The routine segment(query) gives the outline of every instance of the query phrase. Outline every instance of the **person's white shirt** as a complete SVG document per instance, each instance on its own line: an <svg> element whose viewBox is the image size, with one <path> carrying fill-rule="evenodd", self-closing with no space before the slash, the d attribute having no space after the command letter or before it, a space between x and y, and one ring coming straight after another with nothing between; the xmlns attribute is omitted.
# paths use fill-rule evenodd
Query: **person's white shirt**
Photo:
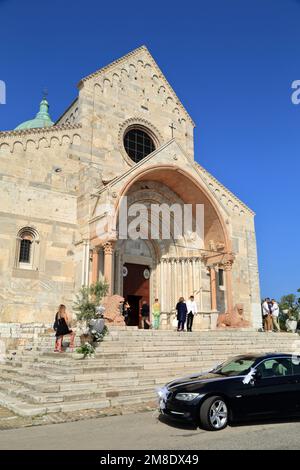
<svg viewBox="0 0 300 470"><path fill-rule="evenodd" d="M270 314L269 306L267 301L264 301L262 305L263 315L265 316Z"/></svg>
<svg viewBox="0 0 300 470"><path fill-rule="evenodd" d="M276 301L273 305L271 311L272 309L272 315L276 317L280 316L279 315L279 307Z"/></svg>
<svg viewBox="0 0 300 470"><path fill-rule="evenodd" d="M187 312L189 313L191 312L194 316L197 312L197 305L194 299L193 301L189 299L186 303L187 307Z"/></svg>

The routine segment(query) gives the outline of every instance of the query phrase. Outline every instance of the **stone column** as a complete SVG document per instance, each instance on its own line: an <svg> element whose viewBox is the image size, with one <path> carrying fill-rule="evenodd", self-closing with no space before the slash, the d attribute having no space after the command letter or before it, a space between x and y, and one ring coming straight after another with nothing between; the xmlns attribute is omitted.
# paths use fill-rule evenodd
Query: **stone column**
<svg viewBox="0 0 300 470"><path fill-rule="evenodd" d="M203 293L202 276L202 259L201 257L197 259L198 265L199 284L199 286L200 294L199 292L200 303L200 311L202 314L203 310Z"/></svg>
<svg viewBox="0 0 300 470"><path fill-rule="evenodd" d="M171 300L170 304L171 308L172 309L176 303L175 295L175 275L174 270L175 262L174 258L171 258L171 264L170 262L171 270L170 274L171 292Z"/></svg>
<svg viewBox="0 0 300 470"><path fill-rule="evenodd" d="M168 312L171 311L172 305L172 288L173 290L172 281L171 261L170 261L169 257L166 262L166 267L165 274L166 274L164 282L165 286L166 298L167 299L166 306L165 310Z"/></svg>
<svg viewBox="0 0 300 470"><path fill-rule="evenodd" d="M211 266L209 267L210 271L210 278L211 298L211 311L215 312L216 310L217 312L217 292L216 277L216 273L215 266Z"/></svg>
<svg viewBox="0 0 300 470"><path fill-rule="evenodd" d="M233 301L232 282L232 266L233 262L229 261L224 264L224 269L226 277L226 289L227 309L227 313L229 313L233 312Z"/></svg>
<svg viewBox="0 0 300 470"><path fill-rule="evenodd" d="M165 260L162 258L161 258L159 267L160 287L160 291L159 296L160 304L162 311L165 311L166 307L166 295L164 287L164 281L166 277L165 272Z"/></svg>
<svg viewBox="0 0 300 470"><path fill-rule="evenodd" d="M104 276L109 285L108 295L112 295L112 285L113 281L112 277L113 269L113 253L114 249L113 242L106 242L103 244L104 256Z"/></svg>
<svg viewBox="0 0 300 470"><path fill-rule="evenodd" d="M184 296L184 286L185 288L184 281L184 259L182 258L180 258L181 274L181 286L180 297L183 296Z"/></svg>
<svg viewBox="0 0 300 470"><path fill-rule="evenodd" d="M85 285L88 286L89 286L90 282L90 243L91 242L87 241L86 250L86 271L85 275L86 275Z"/></svg>
<svg viewBox="0 0 300 470"><path fill-rule="evenodd" d="M189 287L188 294L187 292L188 297L192 294L194 294L194 290L193 275L192 262L193 264L193 258L189 258L188 260L187 269L188 289Z"/></svg>
<svg viewBox="0 0 300 470"><path fill-rule="evenodd" d="M196 285L195 274L195 259L193 256L192 261L192 292L194 296L195 294L195 289L196 291L195 287Z"/></svg>
<svg viewBox="0 0 300 470"><path fill-rule="evenodd" d="M90 259L90 244L88 240L83 240L83 244L82 261L82 284L83 286L87 286L89 285L89 281Z"/></svg>
<svg viewBox="0 0 300 470"><path fill-rule="evenodd" d="M96 247L93 249L92 260L92 283L96 283L98 281L99 275L99 249L100 248Z"/></svg>

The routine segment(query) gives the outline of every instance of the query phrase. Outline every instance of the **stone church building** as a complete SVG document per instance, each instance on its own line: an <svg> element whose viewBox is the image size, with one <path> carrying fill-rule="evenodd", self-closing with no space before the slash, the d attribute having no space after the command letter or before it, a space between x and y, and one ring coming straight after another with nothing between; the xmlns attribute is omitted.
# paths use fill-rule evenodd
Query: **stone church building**
<svg viewBox="0 0 300 470"><path fill-rule="evenodd" d="M15 130L0 132L0 323L51 323L59 303L64 303L71 310L75 295L81 287L105 276L109 284L109 295L121 295L128 299L136 314L143 300L152 303L157 296L161 304L163 329L170 327L175 306L179 297L195 296L198 312L195 329L214 328L219 314L230 314L238 309L249 326L256 328L261 326L260 295L254 219L254 213L241 201L195 161L193 136L195 124L147 49L143 46L81 80L78 86L78 97L55 123L50 118L48 101L43 98L37 117L18 126ZM151 204L191 205L194 220L196 204L204 205L204 228L202 238L192 231L177 239L172 226L170 239L157 238L120 239L119 234L119 217L120 201L125 195L129 209L132 204L141 204L150 209ZM107 229L110 208L115 208L113 229Z"/></svg>

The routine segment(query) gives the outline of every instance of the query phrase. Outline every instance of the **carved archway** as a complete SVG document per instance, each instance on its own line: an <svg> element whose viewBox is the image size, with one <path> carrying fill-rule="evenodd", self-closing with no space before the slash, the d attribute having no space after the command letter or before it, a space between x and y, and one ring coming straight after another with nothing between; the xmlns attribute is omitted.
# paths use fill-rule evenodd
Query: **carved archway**
<svg viewBox="0 0 300 470"><path fill-rule="evenodd" d="M216 310L216 267L220 266L224 267L227 288L226 291L226 297L227 311L233 311L231 268L234 258L231 252L231 243L225 221L213 197L201 182L188 172L176 166L170 165L160 165L145 168L136 173L130 180L126 182L119 193L116 205L116 214L118 214L119 206L123 196L130 194L131 190L137 183L141 183L149 181L154 181L166 186L174 191L185 204L190 204L194 207L198 204L204 204L204 249L200 256L205 262L210 272L211 292L211 302L212 310Z"/></svg>

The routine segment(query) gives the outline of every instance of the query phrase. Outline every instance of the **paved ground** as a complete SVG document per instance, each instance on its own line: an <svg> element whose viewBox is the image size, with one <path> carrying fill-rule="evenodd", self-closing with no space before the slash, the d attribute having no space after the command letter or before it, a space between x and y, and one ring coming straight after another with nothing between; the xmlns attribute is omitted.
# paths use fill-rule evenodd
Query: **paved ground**
<svg viewBox="0 0 300 470"><path fill-rule="evenodd" d="M153 411L122 416L113 416L81 421L0 431L0 449L7 449L11 450L18 449L85 449L108 450L120 449L124 450L133 449L161 449L165 450L172 449L270 449L299 449L300 422L268 424L233 427L220 432L207 432L187 426L175 427L158 420Z"/></svg>
<svg viewBox="0 0 300 470"><path fill-rule="evenodd" d="M53 424L57 424L107 417L149 411L156 409L156 401L149 401L151 402L134 405L123 406L101 409L96 409L80 410L68 412L50 413L45 415L29 417L22 417L17 415L5 408L0 406L0 431L5 430L27 427Z"/></svg>

